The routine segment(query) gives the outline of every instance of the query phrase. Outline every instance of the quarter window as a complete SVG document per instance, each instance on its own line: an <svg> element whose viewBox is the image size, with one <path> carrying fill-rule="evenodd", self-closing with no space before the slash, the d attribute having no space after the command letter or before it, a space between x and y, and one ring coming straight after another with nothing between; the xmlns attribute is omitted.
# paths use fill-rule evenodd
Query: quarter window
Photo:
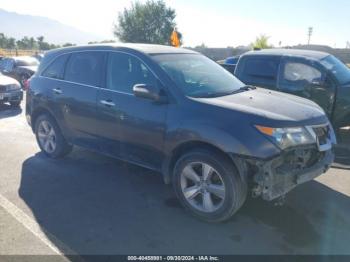
<svg viewBox="0 0 350 262"><path fill-rule="evenodd" d="M54 62L50 64L48 68L43 72L43 76L45 77L57 79L63 79L64 69L67 59L69 55L63 55L59 57L54 61Z"/></svg>
<svg viewBox="0 0 350 262"><path fill-rule="evenodd" d="M316 68L309 65L303 63L293 62L287 62L284 67L283 77L281 78L280 88L285 90L296 91L303 91L306 86L310 85L314 81L318 80L318 81L322 80L322 73Z"/></svg>
<svg viewBox="0 0 350 262"><path fill-rule="evenodd" d="M105 59L105 52L80 52L78 53L73 53L70 58L67 64L65 74L65 80L77 83L89 85L94 86L101 86L102 84L104 63Z"/></svg>
<svg viewBox="0 0 350 262"><path fill-rule="evenodd" d="M146 65L141 62L140 60L133 56L127 54L121 53L111 53L108 60L107 79L107 88L113 90L122 92L132 94L134 85L138 84L157 85L157 81L155 77L152 72L150 72Z"/></svg>
<svg viewBox="0 0 350 262"><path fill-rule="evenodd" d="M317 79L321 78L321 72L315 68L305 64L299 63L288 63L285 65L284 78L285 80L290 81L299 81L304 80L310 83L315 79Z"/></svg>

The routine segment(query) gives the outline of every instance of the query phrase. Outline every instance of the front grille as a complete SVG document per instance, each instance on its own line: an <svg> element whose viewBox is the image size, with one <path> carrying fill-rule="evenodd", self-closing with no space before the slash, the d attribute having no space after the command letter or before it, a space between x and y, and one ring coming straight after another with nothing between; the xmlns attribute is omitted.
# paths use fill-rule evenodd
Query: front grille
<svg viewBox="0 0 350 262"><path fill-rule="evenodd" d="M0 92L6 92L6 86L0 85Z"/></svg>
<svg viewBox="0 0 350 262"><path fill-rule="evenodd" d="M327 143L330 138L330 129L328 125L327 126L315 127L313 127L313 130L315 133L319 143L319 145L323 145L327 144Z"/></svg>

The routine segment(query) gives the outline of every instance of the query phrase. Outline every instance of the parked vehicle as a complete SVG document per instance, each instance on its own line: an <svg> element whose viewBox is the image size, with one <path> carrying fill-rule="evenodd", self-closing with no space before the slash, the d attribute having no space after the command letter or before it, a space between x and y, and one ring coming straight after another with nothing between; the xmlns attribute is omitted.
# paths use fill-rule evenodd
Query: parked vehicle
<svg viewBox="0 0 350 262"><path fill-rule="evenodd" d="M20 104L23 98L23 93L21 89L20 83L16 80L12 78L5 76L0 73L0 104L6 103L10 103L12 105L10 106L18 107Z"/></svg>
<svg viewBox="0 0 350 262"><path fill-rule="evenodd" d="M288 93L311 99L323 108L334 127L339 135L342 130L350 130L350 70L346 65L336 58L328 53L306 50L282 49L267 49L269 50L254 51L248 52L241 56L235 70L235 76L248 85L254 85L270 89Z"/></svg>
<svg viewBox="0 0 350 262"><path fill-rule="evenodd" d="M218 63L228 71L233 74L234 74L235 69L236 65L238 62L240 56L232 56L234 57L229 57L222 61L223 62Z"/></svg>
<svg viewBox="0 0 350 262"><path fill-rule="evenodd" d="M36 58L25 56L21 56L19 57L11 57L5 58L1 61L0 66L0 70L3 74L13 78L20 82L23 87L25 81L31 77L36 71L39 64L39 62Z"/></svg>
<svg viewBox="0 0 350 262"><path fill-rule="evenodd" d="M39 64L44 56L44 54L42 53L38 53L32 56L32 57L38 60L39 62Z"/></svg>
<svg viewBox="0 0 350 262"><path fill-rule="evenodd" d="M313 102L299 97L245 85L213 61L195 52L185 49L154 45L134 44L119 45L108 44L59 49L46 53L37 72L31 79L26 102L26 115L41 149L48 157L55 158L62 157L71 151L73 144L161 172L166 183L172 183L179 200L194 215L206 221L216 222L228 219L242 206L249 192L266 200L272 200L283 196L297 185L317 177L329 168L334 158L332 146L335 142L333 130L323 110Z"/></svg>

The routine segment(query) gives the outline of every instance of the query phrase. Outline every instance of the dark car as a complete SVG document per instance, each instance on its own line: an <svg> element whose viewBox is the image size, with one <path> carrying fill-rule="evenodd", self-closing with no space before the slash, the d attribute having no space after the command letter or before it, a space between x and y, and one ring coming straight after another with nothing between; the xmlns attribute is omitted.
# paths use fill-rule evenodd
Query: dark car
<svg viewBox="0 0 350 262"><path fill-rule="evenodd" d="M235 70L235 76L248 85L254 85L270 89L288 93L311 99L323 108L338 134L344 134L350 130L350 69L342 62L335 57L327 53L307 50L281 49L267 49L269 50L254 51L248 52L241 56Z"/></svg>
<svg viewBox="0 0 350 262"><path fill-rule="evenodd" d="M245 85L213 61L193 51L163 46L138 44L115 45L109 44L66 48L47 52L37 72L31 79L26 102L26 115L41 149L48 157L55 158L62 157L71 151L73 145L80 146L160 172L163 176L165 183L172 183L176 193L182 204L198 217L211 222L223 221L231 217L244 203L248 193L270 200L279 198L299 184L313 179L326 171L333 161L332 146L335 140L331 125L322 109L311 101L294 96Z"/></svg>
<svg viewBox="0 0 350 262"><path fill-rule="evenodd" d="M235 69L236 65L237 64L240 57L241 56L232 56L234 57L229 57L224 60L220 61L220 63L218 63L228 71L233 74L234 74Z"/></svg>
<svg viewBox="0 0 350 262"><path fill-rule="evenodd" d="M26 80L28 80L36 71L38 67L39 63L39 62L36 58L27 56L21 56L19 57L11 57L5 58L1 61L0 66L0 70L3 74L13 78L20 82L22 86L23 87Z"/></svg>
<svg viewBox="0 0 350 262"><path fill-rule="evenodd" d="M12 105L10 106L18 107L20 104L23 98L23 92L22 92L20 83L16 80L12 78L5 76L0 73L0 104L6 103L10 103Z"/></svg>

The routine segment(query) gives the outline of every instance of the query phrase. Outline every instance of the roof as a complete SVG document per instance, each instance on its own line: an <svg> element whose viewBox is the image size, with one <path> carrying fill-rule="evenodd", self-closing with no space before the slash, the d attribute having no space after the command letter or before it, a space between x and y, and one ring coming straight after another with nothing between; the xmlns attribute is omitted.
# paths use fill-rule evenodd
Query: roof
<svg viewBox="0 0 350 262"><path fill-rule="evenodd" d="M323 52L310 50L292 49L265 49L261 50L255 51L250 51L244 54L244 56L249 55L267 55L286 56L295 56L312 58L320 60L330 55L329 53Z"/></svg>
<svg viewBox="0 0 350 262"><path fill-rule="evenodd" d="M108 43L104 44L95 44L80 46L69 47L57 49L54 50L47 53L52 53L58 51L58 52L63 51L69 51L88 50L86 49L93 50L105 50L122 49L126 49L135 50L146 54L177 53L196 54L197 52L188 49L182 48L177 48L169 46L161 45L148 44L126 43Z"/></svg>

